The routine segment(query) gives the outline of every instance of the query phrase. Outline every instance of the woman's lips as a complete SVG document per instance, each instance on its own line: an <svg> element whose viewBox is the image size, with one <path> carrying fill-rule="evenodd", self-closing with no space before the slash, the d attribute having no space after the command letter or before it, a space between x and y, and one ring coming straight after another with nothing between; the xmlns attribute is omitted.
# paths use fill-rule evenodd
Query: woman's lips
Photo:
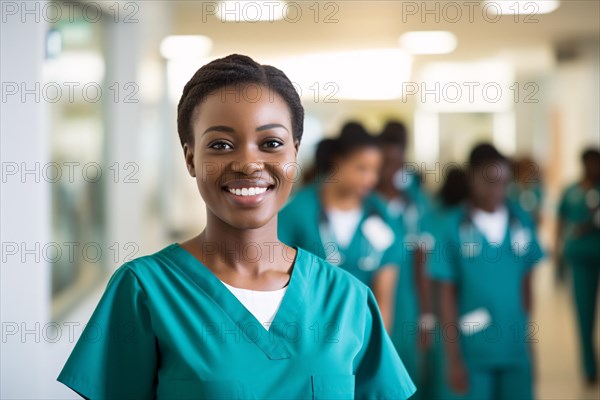
<svg viewBox="0 0 600 400"><path fill-rule="evenodd" d="M261 194L267 191L269 187L244 187L242 188L226 188L229 192L235 195L240 196L253 196Z"/></svg>
<svg viewBox="0 0 600 400"><path fill-rule="evenodd" d="M226 194L226 197L232 200L237 205L245 206L258 204L263 201L263 199L269 195L274 186L266 183L267 182L243 182L238 181L229 183L222 188Z"/></svg>

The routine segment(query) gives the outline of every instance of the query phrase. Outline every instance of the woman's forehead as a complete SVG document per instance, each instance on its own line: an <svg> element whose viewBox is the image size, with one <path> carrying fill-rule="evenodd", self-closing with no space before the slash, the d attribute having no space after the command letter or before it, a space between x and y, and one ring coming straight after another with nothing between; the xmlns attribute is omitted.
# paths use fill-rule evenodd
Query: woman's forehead
<svg viewBox="0 0 600 400"><path fill-rule="evenodd" d="M199 103L194 112L194 125L215 124L225 125L232 124L256 125L257 127L263 125L277 123L286 126L290 131L291 127L291 114L286 102L278 95L271 96L266 90L262 93L256 92L251 96L247 94L241 89L235 92L230 89L223 88L206 97L203 102Z"/></svg>

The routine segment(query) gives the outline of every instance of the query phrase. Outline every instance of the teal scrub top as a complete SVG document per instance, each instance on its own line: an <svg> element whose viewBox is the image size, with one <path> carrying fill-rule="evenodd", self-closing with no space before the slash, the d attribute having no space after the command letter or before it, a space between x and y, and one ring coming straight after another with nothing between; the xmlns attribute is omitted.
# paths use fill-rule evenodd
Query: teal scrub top
<svg viewBox="0 0 600 400"><path fill-rule="evenodd" d="M394 221L392 225L403 249L400 263L401 271L396 291L395 314L391 337L401 355L411 359L414 369L417 363L417 328L419 316L419 308L415 270L415 254L418 246L426 251L429 246L433 245L433 237L427 229L427 219L431 213L431 207L429 197L418 188L414 188L409 192L405 193L401 209L392 201L387 203L387 212Z"/></svg>
<svg viewBox="0 0 600 400"><path fill-rule="evenodd" d="M329 228L319 197L321 183L317 181L300 190L296 194L283 208L278 215L278 235L280 240L288 245L301 247L351 273L366 285L370 286L375 273L384 266L391 265L398 267L402 256L402 247L393 232L391 219L387 213L384 201L378 196L374 194L367 196L363 203L363 214L360 224L347 248L340 248ZM379 251L361 229L369 216L379 218L393 236L392 243L385 250Z"/></svg>
<svg viewBox="0 0 600 400"><path fill-rule="evenodd" d="M432 391L433 385L429 375L426 354L419 347L419 321L420 309L415 271L416 251L418 247L425 249L432 243L431 235L426 229L426 220L430 213L430 199L419 187L412 187L403 192L403 197L401 205L396 201L392 200L386 202L387 211L393 221L392 226L398 238L399 246L402 246L399 277L395 292L394 318L390 335L393 343L413 380L419 387L424 386L414 397L421 398L433 397Z"/></svg>
<svg viewBox="0 0 600 400"><path fill-rule="evenodd" d="M536 236L533 224L526 213L507 202L509 213L509 223L502 243L488 243L485 237L470 220L468 207L464 205L447 212L436 240L435 251L429 260L429 274L433 279L451 282L457 286L457 308L459 319L458 326L464 328L459 333L462 353L467 363L476 366L499 367L521 363L524 357L528 357L528 344L536 339L537 326L529 323L523 304L522 288L523 280L544 255ZM442 334L448 337L455 333L456 327L443 327ZM474 317L480 315L487 313L487 318Z"/></svg>
<svg viewBox="0 0 600 400"><path fill-rule="evenodd" d="M508 199L512 202L514 206L520 207L524 212L528 213L531 219L536 223L536 218L542 207L543 198L544 194L542 185L538 182L535 182L526 186L523 186L515 182L511 182L508 187Z"/></svg>
<svg viewBox="0 0 600 400"><path fill-rule="evenodd" d="M564 243L564 255L571 261L575 259L597 263L600 258L600 185L586 190L578 182L568 187L564 192L560 200L558 212L559 216L565 224ZM582 227L585 232L581 232Z"/></svg>
<svg viewBox="0 0 600 400"><path fill-rule="evenodd" d="M153 254L137 258L119 267L112 276L102 297L57 379L87 399L315 399L319 398L338 399L406 399L416 391L386 332L373 294L370 289L349 274L298 247L288 287L269 331L261 324L205 265L176 242Z"/></svg>

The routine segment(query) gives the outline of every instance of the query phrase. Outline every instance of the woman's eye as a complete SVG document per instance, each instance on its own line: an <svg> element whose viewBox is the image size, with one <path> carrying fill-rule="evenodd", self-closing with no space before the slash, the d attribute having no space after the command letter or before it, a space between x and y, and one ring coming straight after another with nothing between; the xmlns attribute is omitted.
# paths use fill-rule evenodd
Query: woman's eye
<svg viewBox="0 0 600 400"><path fill-rule="evenodd" d="M277 140L271 140L264 143L264 147L271 149L277 148L283 145L283 143Z"/></svg>
<svg viewBox="0 0 600 400"><path fill-rule="evenodd" d="M210 147L208 148L219 150L227 150L232 149L232 147L229 143L225 142L214 142L208 146Z"/></svg>

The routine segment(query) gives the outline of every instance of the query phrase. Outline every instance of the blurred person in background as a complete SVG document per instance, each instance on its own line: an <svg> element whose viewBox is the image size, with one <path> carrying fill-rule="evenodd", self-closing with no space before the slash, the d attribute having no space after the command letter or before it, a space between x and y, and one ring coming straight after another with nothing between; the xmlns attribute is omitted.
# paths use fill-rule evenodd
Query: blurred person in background
<svg viewBox="0 0 600 400"><path fill-rule="evenodd" d="M336 140L329 138L323 138L317 145L315 152L315 162L302 172L302 182L303 186L311 184L321 175L320 170L326 171L330 167L331 163L330 156L333 150L332 146L336 145Z"/></svg>
<svg viewBox="0 0 600 400"><path fill-rule="evenodd" d="M469 191L468 184L468 175L464 168L457 166L450 166L443 175L444 182L432 200L432 214L428 219L429 223L428 227L434 238L438 238L443 230L444 224L440 223L459 208L464 207L464 203L467 199ZM430 382L432 399L451 399L457 397L449 384L446 371L446 355L443 345L443 337L444 331L438 322L436 329L429 363L431 374ZM440 281L431 281L431 288L434 314L437 320L440 321Z"/></svg>
<svg viewBox="0 0 600 400"><path fill-rule="evenodd" d="M543 199L544 195L542 182L538 164L528 157L524 157L516 160L512 163L513 177L508 187L508 198L530 215L536 226L539 227L541 222L541 212Z"/></svg>
<svg viewBox="0 0 600 400"><path fill-rule="evenodd" d="M451 212L456 207L460 207L467 197L468 195L468 176L464 169L456 166L448 168L444 181L434 200L434 208L440 213Z"/></svg>
<svg viewBox="0 0 600 400"><path fill-rule="evenodd" d="M583 166L583 176L579 181L566 188L559 203L556 247L557 266L563 260L571 268L572 274L573 292L579 331L580 353L586 382L590 385L598 384L597 354L595 347L594 338L599 338L593 334L598 315L596 310L600 272L600 152L596 149L591 148L584 151L581 158Z"/></svg>
<svg viewBox="0 0 600 400"><path fill-rule="evenodd" d="M153 254L132 259L115 271L81 336L57 379L87 399L226 398L371 398L406 399L416 391L386 331L372 291L353 276L298 247L291 248L278 240L278 214L293 186L284 168L295 163L303 131L304 110L296 90L285 74L275 67L259 64L247 56L234 54L203 65L185 86L177 110L178 129L186 166L206 205L207 223L202 233L182 243L174 243ZM255 90L264 95L248 99L246 90Z"/></svg>
<svg viewBox="0 0 600 400"><path fill-rule="evenodd" d="M542 257L534 225L528 214L507 200L507 186L510 179L510 164L506 157L490 144L479 144L470 153L468 174L469 196L466 202L447 214L440 223L444 225L438 232L435 255L431 257L429 274L440 284L440 313L446 352L445 356L448 381L455 395L460 398L483 400L488 399L533 399L533 376L530 344L532 340L529 319L532 306L531 283L531 271Z"/></svg>
<svg viewBox="0 0 600 400"><path fill-rule="evenodd" d="M358 122L350 122L344 125L338 138L324 140L318 145L316 158L318 175L311 184L297 192L279 214L279 238L289 245L302 247L350 272L361 281L372 288L380 308L386 328L391 330L396 283L398 274L399 246L393 246L396 238L382 200L373 193L382 163L382 155L376 140Z"/></svg>
<svg viewBox="0 0 600 400"><path fill-rule="evenodd" d="M425 230L426 218L431 215L431 206L429 197L422 190L418 182L418 176L408 171L405 164L406 160L407 132L405 125L398 121L389 121L377 138L383 155L383 162L377 191L385 200L388 213L395 223L391 224L400 240L398 245L403 246L403 258L400 263L402 267L396 290L394 321L391 336L394 343L411 376L421 390L417 393L415 398L430 398L433 394L432 390L431 373L427 370L432 366L427 361L428 351L434 339L432 332L436 326L436 318L433 311L430 281L426 273L427 251L431 246L433 236Z"/></svg>

